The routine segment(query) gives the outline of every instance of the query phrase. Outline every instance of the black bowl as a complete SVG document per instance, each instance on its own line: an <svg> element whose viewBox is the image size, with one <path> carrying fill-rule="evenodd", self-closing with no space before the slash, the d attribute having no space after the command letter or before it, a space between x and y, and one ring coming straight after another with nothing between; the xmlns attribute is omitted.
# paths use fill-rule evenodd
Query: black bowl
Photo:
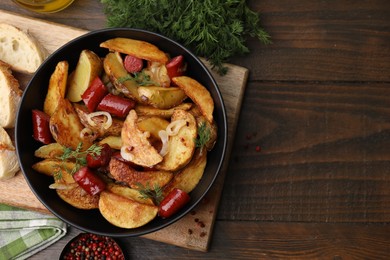
<svg viewBox="0 0 390 260"><path fill-rule="evenodd" d="M47 58L34 75L24 92L18 112L15 131L16 147L20 165L23 173L31 189L41 202L55 215L67 223L84 231L97 234L116 237L137 236L156 231L173 223L191 211L202 199L215 181L224 159L227 142L227 120L223 100L217 85L209 71L198 58L187 49L176 42L161 35L143 30L124 28L116 28L114 29L105 29L91 32L70 41ZM34 171L31 166L40 160L34 156L34 152L41 144L34 140L32 136L33 132L31 114L32 109L42 109L48 86L50 76L59 61L65 60L69 61L69 72L75 68L80 52L84 49L89 49L103 57L108 51L98 46L101 42L116 37L125 37L147 41L157 46L162 50L173 55L183 55L188 63L188 76L192 77L208 88L215 102L214 117L218 126L218 139L214 148L208 155L208 163L201 181L191 193L191 201L175 215L167 219L157 218L146 225L135 229L125 229L114 226L104 219L98 210L80 210L66 203L55 192L47 187L54 181L52 177L45 176Z"/></svg>

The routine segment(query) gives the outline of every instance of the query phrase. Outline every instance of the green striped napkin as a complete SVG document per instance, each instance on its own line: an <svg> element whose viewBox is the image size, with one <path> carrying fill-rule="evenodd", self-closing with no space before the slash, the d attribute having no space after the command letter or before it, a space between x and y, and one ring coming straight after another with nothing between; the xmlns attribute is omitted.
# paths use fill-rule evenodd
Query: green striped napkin
<svg viewBox="0 0 390 260"><path fill-rule="evenodd" d="M44 214L39 213L9 206L8 205L0 204L0 259L25 259L54 243L65 235L67 230L66 224L52 215Z"/></svg>

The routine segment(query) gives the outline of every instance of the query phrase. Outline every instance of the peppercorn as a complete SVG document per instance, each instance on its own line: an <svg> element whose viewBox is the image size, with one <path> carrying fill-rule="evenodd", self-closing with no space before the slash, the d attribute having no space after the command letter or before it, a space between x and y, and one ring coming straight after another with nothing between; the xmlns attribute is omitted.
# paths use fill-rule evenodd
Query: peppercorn
<svg viewBox="0 0 390 260"><path fill-rule="evenodd" d="M60 258L65 260L76 259L125 259L124 255L118 244L111 238L106 236L95 235L95 234L84 233L79 235L70 242L65 248Z"/></svg>

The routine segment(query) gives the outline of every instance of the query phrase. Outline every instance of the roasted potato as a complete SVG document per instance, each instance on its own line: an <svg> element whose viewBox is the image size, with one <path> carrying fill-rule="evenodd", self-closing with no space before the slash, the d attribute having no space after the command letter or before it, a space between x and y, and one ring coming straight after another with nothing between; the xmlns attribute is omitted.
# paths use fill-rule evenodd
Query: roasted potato
<svg viewBox="0 0 390 260"><path fill-rule="evenodd" d="M162 156L159 153L151 144L149 140L148 140L150 133L141 131L138 127L137 124L138 117L135 110L131 110L126 118L123 126L121 135L122 139L122 156L126 155L125 159L131 162L144 167L151 167L157 164L163 160Z"/></svg>
<svg viewBox="0 0 390 260"><path fill-rule="evenodd" d="M57 158L57 157L62 155L64 151L64 147L58 143L49 143L51 144L44 145L38 148L34 153L35 156L39 158L53 158L51 159Z"/></svg>
<svg viewBox="0 0 390 260"><path fill-rule="evenodd" d="M141 203L150 205L154 205L152 199L148 198L144 198L140 192L140 191L131 188L126 186L115 184L109 184L106 189L111 192L122 196L138 202Z"/></svg>
<svg viewBox="0 0 390 260"><path fill-rule="evenodd" d="M50 78L47 92L44 103L43 111L50 116L54 113L60 100L64 99L66 91L68 76L68 70L69 66L67 61L60 61L56 66L56 67Z"/></svg>
<svg viewBox="0 0 390 260"><path fill-rule="evenodd" d="M67 94L66 96L70 101L74 102L78 102L82 100L82 95L89 86L94 79L101 74L103 70L103 66L100 57L90 50L85 50L81 51L78 62L74 71L69 78Z"/></svg>
<svg viewBox="0 0 390 260"><path fill-rule="evenodd" d="M216 124L214 120L210 123L202 114L198 106L193 106L189 111L195 118L197 123L198 129L204 127L204 131L207 131L208 137L209 137L207 141L204 145L205 148L210 152L213 148L217 139L218 131L217 125Z"/></svg>
<svg viewBox="0 0 390 260"><path fill-rule="evenodd" d="M91 195L84 191L80 186L76 186L75 188L69 189L56 189L56 191L60 198L62 199L69 204L77 208L82 209L88 210L91 209L95 209L99 207L99 195Z"/></svg>
<svg viewBox="0 0 390 260"><path fill-rule="evenodd" d="M135 81L131 80L127 80L123 81L121 80L126 78L128 74L123 65L123 60L118 52L113 52L115 53L109 52L105 57L103 63L104 70L110 80L114 86L117 90L125 95L125 96L134 100L140 101L140 97L139 97L137 89L138 85Z"/></svg>
<svg viewBox="0 0 390 260"><path fill-rule="evenodd" d="M49 122L52 135L56 142L62 145L73 149L74 150L78 147L79 143L83 143L82 150L84 150L91 146L93 142L93 137L87 135L81 136L81 133L85 126L82 125L78 116L72 105L68 99L63 99L59 101L58 107L51 117Z"/></svg>
<svg viewBox="0 0 390 260"><path fill-rule="evenodd" d="M120 136L108 136L99 141L99 144L104 144L104 143L109 145L112 149L120 150L122 145L122 140Z"/></svg>
<svg viewBox="0 0 390 260"><path fill-rule="evenodd" d="M156 186L162 187L169 183L173 176L172 172L162 171L138 171L127 164L126 163L112 157L109 164L109 170L111 175L118 181L123 182L135 189L139 188L137 184L141 184L145 186L149 185L152 188Z"/></svg>
<svg viewBox="0 0 390 260"><path fill-rule="evenodd" d="M100 47L108 48L109 50L118 52L130 55L145 60L158 62L164 64L168 62L168 56L156 46L150 43L143 41L136 40L127 38L114 38L101 43Z"/></svg>
<svg viewBox="0 0 390 260"><path fill-rule="evenodd" d="M179 105L169 109L160 109L147 105L139 105L139 104L135 106L135 110L139 116L155 116L167 119L170 119L172 116L174 111L177 110L188 110L192 107L192 103L181 103Z"/></svg>
<svg viewBox="0 0 390 260"><path fill-rule="evenodd" d="M36 171L43 174L54 177L54 173L58 171L60 171L60 173L63 179L68 183L70 183L73 179L72 175L68 180L69 175L66 171L70 171L75 167L75 163L70 161L64 161L64 162L58 159L45 159L43 160L38 162L34 164L33 164L32 168Z"/></svg>
<svg viewBox="0 0 390 260"><path fill-rule="evenodd" d="M188 97L190 97L193 102L197 104L201 112L206 119L211 123L213 122L214 101L211 96L209 91L201 84L197 81L187 76L181 76L179 77L174 77L172 80L175 84L185 92Z"/></svg>
<svg viewBox="0 0 390 260"><path fill-rule="evenodd" d="M176 106L182 103L187 97L185 93L182 89L175 87L164 87L148 86L146 87L138 87L138 93L141 99L143 104L147 104L160 109L168 109Z"/></svg>
<svg viewBox="0 0 390 260"><path fill-rule="evenodd" d="M140 130L144 132L149 132L152 138L159 140L160 140L160 138L158 132L161 130L165 130L169 123L168 121L162 118L158 117L140 117L137 122L137 125Z"/></svg>
<svg viewBox="0 0 390 260"><path fill-rule="evenodd" d="M100 193L99 205L99 209L104 218L109 222L116 226L124 228L136 228L144 225L153 220L157 215L158 211L158 207L156 206L144 203L141 203L137 201L110 191L104 191Z"/></svg>
<svg viewBox="0 0 390 260"><path fill-rule="evenodd" d="M199 182L203 175L206 166L207 160L207 151L200 152L200 149L197 149L191 161L187 165L187 166L180 171L175 174L172 180L169 184L165 186L164 190L164 194L168 195L170 191L175 188L178 188L188 193L190 193L196 186Z"/></svg>
<svg viewBox="0 0 390 260"><path fill-rule="evenodd" d="M185 120L185 125L179 130L177 134L169 137L169 143L168 150L167 154L163 157L163 161L155 167L160 170L171 171L176 171L184 167L191 159L193 155L195 148L195 140L197 136L197 128L196 121L192 114L186 111L182 110L176 110L173 114L171 121L172 122L179 120Z"/></svg>

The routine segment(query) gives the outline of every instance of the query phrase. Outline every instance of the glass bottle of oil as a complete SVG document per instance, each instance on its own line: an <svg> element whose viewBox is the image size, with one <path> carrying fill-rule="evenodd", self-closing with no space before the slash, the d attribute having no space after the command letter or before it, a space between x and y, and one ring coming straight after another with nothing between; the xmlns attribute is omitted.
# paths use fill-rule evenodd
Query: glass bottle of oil
<svg viewBox="0 0 390 260"><path fill-rule="evenodd" d="M60 11L64 9L70 5L75 0L12 0L15 2L19 5L23 7L32 11L43 13L51 13Z"/></svg>

